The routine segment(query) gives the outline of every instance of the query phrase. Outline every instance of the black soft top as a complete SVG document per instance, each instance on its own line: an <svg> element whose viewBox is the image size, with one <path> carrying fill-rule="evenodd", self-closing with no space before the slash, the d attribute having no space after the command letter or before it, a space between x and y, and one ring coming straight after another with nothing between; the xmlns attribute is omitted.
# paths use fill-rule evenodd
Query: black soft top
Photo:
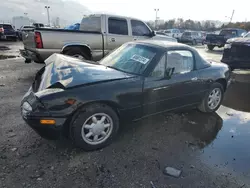
<svg viewBox="0 0 250 188"><path fill-rule="evenodd" d="M186 50L191 51L194 57L195 61L196 69L201 69L206 68L211 66L211 64L206 60L198 53L196 49L188 45L179 43L166 41L158 40L145 40L141 41L131 42L130 43L147 45L152 47L160 48L166 51L171 50Z"/></svg>

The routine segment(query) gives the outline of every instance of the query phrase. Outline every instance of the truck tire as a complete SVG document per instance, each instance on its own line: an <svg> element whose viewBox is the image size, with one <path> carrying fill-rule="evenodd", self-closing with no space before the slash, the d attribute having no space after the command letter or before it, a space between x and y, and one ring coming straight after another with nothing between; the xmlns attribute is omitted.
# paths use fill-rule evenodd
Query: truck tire
<svg viewBox="0 0 250 188"><path fill-rule="evenodd" d="M73 120L70 126L70 135L73 142L77 147L81 148L86 151L96 150L104 147L110 144L114 138L117 134L119 127L119 119L117 114L112 108L107 105L103 104L91 104L81 109L74 115Z"/></svg>
<svg viewBox="0 0 250 188"><path fill-rule="evenodd" d="M80 49L82 48L76 47L72 47L74 48L70 48L63 53L63 54L67 55L83 60L90 60L90 58L85 52Z"/></svg>
<svg viewBox="0 0 250 188"><path fill-rule="evenodd" d="M213 50L215 46L213 45L207 45L208 49L212 51Z"/></svg>

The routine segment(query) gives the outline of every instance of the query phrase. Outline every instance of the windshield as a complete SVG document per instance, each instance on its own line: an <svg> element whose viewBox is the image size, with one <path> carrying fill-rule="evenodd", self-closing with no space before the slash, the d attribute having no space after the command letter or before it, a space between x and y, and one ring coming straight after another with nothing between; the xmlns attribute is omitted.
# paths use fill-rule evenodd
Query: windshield
<svg viewBox="0 0 250 188"><path fill-rule="evenodd" d="M102 60L101 59L100 64L125 72L139 75L143 73L146 68L155 56L156 54L157 49L152 47L147 46L140 44L125 44L120 47L112 53Z"/></svg>
<svg viewBox="0 0 250 188"><path fill-rule="evenodd" d="M220 35L225 35L232 36L236 36L237 35L237 31L235 30L222 30L220 33Z"/></svg>
<svg viewBox="0 0 250 188"><path fill-rule="evenodd" d="M248 33L243 37L246 38L250 38L250 32Z"/></svg>
<svg viewBox="0 0 250 188"><path fill-rule="evenodd" d="M10 25L6 24L2 25L1 26L5 29L12 29L14 28Z"/></svg>

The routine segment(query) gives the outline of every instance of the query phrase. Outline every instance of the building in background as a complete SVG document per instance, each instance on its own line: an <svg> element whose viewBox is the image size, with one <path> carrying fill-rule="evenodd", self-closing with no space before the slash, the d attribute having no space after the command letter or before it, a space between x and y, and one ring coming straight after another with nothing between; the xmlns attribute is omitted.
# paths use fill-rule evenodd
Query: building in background
<svg viewBox="0 0 250 188"><path fill-rule="evenodd" d="M16 16L12 18L12 25L16 28L14 29L19 29L22 27L20 26L26 25L30 25L30 19L26 16Z"/></svg>

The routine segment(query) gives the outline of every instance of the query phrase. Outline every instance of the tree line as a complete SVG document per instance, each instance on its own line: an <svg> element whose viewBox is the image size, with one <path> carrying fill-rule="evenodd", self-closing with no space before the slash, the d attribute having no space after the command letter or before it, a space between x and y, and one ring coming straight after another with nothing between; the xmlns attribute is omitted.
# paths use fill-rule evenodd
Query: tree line
<svg viewBox="0 0 250 188"><path fill-rule="evenodd" d="M186 20L182 19L183 18L180 18L176 19L172 19L160 24L158 22L156 28L155 27L155 23L149 22L146 23L153 29L158 30L163 30L168 29L177 28L181 30L188 30L207 31L214 31L219 30L223 28L240 28L248 30L246 31L250 30L250 22L241 22L222 24L215 24L215 22L214 21L210 21L208 20L200 22L201 21L195 21L190 19Z"/></svg>

